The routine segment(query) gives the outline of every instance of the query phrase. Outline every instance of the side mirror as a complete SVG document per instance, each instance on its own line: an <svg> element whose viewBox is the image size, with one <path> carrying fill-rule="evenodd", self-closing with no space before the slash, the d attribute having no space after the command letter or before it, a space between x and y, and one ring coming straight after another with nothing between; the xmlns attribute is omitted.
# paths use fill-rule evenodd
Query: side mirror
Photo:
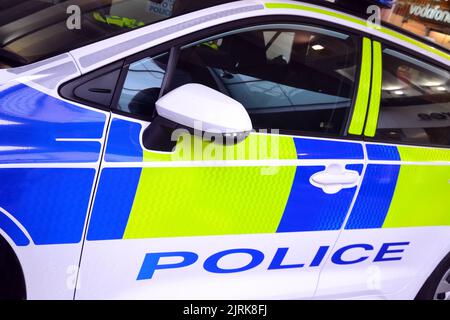
<svg viewBox="0 0 450 320"><path fill-rule="evenodd" d="M203 85L193 83L184 85L168 93L159 99L156 103L157 116L143 133L143 142L145 147L150 150L171 152L176 144L172 139L172 134L176 129L183 128L196 135L207 133L215 135L219 134L225 137L231 137L236 141L244 140L252 129L252 125L251 120L246 110L241 103L217 91Z"/></svg>

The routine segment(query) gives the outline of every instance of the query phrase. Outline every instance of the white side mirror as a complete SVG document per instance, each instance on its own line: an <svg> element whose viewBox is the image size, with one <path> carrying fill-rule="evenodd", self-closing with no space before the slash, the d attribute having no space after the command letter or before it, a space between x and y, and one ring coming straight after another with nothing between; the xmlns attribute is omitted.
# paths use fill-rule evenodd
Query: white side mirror
<svg viewBox="0 0 450 320"><path fill-rule="evenodd" d="M167 140L168 134L173 132L177 128L182 128L193 129L197 131L216 134L222 134L225 136L246 137L253 128L251 120L246 110L241 103L223 94L204 85L191 83L184 85L168 93L159 99L156 103L156 110L158 115L144 134L144 145L151 150L170 151L174 145L161 140Z"/></svg>
<svg viewBox="0 0 450 320"><path fill-rule="evenodd" d="M200 123L204 132L224 133L242 133L252 131L252 124L249 116L242 104L231 98L223 94L204 85L191 83L184 85L170 92L161 98L156 103L157 115L192 129Z"/></svg>

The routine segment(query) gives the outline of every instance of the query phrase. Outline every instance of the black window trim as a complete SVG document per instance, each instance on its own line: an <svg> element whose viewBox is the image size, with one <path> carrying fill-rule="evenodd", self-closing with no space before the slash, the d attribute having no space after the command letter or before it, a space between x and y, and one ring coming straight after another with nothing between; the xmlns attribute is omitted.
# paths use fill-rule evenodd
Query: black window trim
<svg viewBox="0 0 450 320"><path fill-rule="evenodd" d="M120 82L120 77L122 73L124 63L123 59L111 63L99 69L97 69L78 77L70 80L60 85L58 92L60 96L68 100L76 102L87 106L105 111L111 111L111 106L113 102L115 94L118 90L118 86ZM108 106L93 102L82 98L75 95L75 90L80 86L88 82L109 74L114 72L120 70L120 73L118 79L115 84L114 88L110 87L112 93L111 104Z"/></svg>

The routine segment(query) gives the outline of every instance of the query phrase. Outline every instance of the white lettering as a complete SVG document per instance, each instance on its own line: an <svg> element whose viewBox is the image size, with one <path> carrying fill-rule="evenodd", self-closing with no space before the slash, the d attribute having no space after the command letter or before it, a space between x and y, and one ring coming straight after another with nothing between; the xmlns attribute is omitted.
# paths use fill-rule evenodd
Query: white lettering
<svg viewBox="0 0 450 320"><path fill-rule="evenodd" d="M409 12L411 16L412 15L440 22L450 23L450 12L448 11L441 10L439 6L432 7L431 8L429 4L425 6L413 5L412 6L411 4Z"/></svg>

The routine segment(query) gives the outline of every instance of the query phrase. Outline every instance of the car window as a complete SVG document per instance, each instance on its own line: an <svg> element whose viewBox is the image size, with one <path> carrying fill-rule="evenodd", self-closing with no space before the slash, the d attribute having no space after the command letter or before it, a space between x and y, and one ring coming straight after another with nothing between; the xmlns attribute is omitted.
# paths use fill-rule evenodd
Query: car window
<svg viewBox="0 0 450 320"><path fill-rule="evenodd" d="M130 64L119 100L118 104L115 108L123 112L129 113L143 117L152 117L155 109L155 103L159 97L161 87L164 77L169 54L168 53L164 53L153 58L145 58L134 63Z"/></svg>
<svg viewBox="0 0 450 320"><path fill-rule="evenodd" d="M375 138L381 140L391 142L401 142L425 145L441 145L446 146L450 145L450 98L449 87L450 74L445 70L386 47L383 51L383 76L382 93L378 125Z"/></svg>
<svg viewBox="0 0 450 320"><path fill-rule="evenodd" d="M203 84L221 92L242 103L249 113L255 129L278 129L291 132L306 132L337 135L343 132L352 103L357 62L357 42L352 36L320 28L307 26L274 25L247 29L203 41L186 47L182 49L174 78L179 85L190 82Z"/></svg>
<svg viewBox="0 0 450 320"><path fill-rule="evenodd" d="M277 129L294 133L299 132L339 135L343 133L353 98L358 57L357 51L358 45L356 39L349 35L311 26L270 25L255 27L220 35L185 46L181 50L171 81L171 88L165 88L166 92L188 83L200 83L223 93L242 103L249 113L255 129ZM117 108L122 111L147 119L154 114L155 103L159 96L168 60L168 52L154 57L145 58L130 65Z"/></svg>

